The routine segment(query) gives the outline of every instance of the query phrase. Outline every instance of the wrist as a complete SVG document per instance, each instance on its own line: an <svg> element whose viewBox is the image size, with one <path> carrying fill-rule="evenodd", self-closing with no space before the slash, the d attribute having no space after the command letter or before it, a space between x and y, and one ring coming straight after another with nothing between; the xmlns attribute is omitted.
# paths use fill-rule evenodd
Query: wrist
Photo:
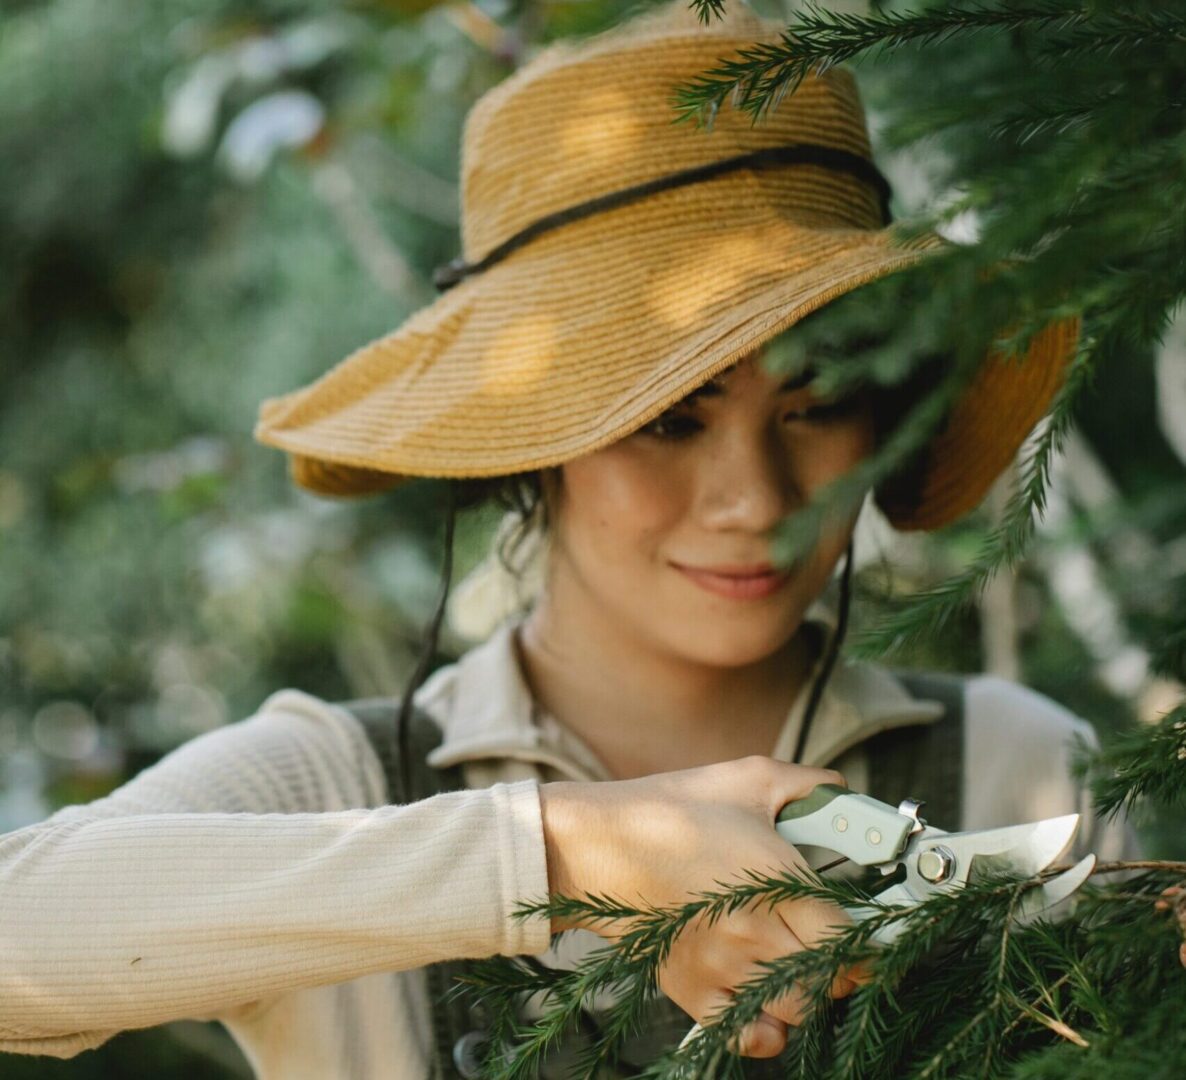
<svg viewBox="0 0 1186 1080"><path fill-rule="evenodd" d="M578 898L588 891L588 885L582 882L577 863L576 853L582 842L587 842L590 835L596 828L590 812L589 801L582 798L582 790L589 785L572 782L557 782L540 785L541 809L545 844L549 892L552 897L561 895L571 898ZM578 926L578 921L553 917L551 927L553 933Z"/></svg>

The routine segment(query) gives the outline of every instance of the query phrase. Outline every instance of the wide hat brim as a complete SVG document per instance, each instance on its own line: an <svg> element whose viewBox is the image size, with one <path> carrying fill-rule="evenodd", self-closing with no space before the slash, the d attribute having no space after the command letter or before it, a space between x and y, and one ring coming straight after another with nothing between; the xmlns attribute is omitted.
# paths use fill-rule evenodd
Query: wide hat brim
<svg viewBox="0 0 1186 1080"><path fill-rule="evenodd" d="M318 494L354 496L387 490L406 477L476 478L511 474L561 464L622 439L715 375L831 300L943 249L945 242L932 234L904 241L894 229L837 228L827 215L789 215L757 175L741 179L745 198L708 183L673 190L569 224L539 238L497 265L458 284L392 332L358 349L306 388L263 401L254 435L262 443L287 451L294 482ZM1077 319L1051 324L1031 339L1025 357L989 357L913 468L913 477L878 492L879 505L898 529L936 529L975 507L1051 403L1079 337Z"/></svg>

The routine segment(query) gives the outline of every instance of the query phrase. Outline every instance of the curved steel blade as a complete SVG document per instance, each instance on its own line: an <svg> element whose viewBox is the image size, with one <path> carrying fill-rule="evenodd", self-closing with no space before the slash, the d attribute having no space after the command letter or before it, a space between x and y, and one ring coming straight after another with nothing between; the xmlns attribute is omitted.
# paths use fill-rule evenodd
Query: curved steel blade
<svg viewBox="0 0 1186 1080"><path fill-rule="evenodd" d="M1090 876L1097 860L1094 854L1089 854L1069 869L1041 885L1028 890L1021 896L1014 910L1015 921L1022 925L1028 925L1075 892Z"/></svg>
<svg viewBox="0 0 1186 1080"><path fill-rule="evenodd" d="M1078 828L1081 815L1072 814L1005 828L948 834L941 842L956 854L958 866L957 875L966 882L972 869L991 872L1011 873L1029 877L1035 875L1055 861L1066 849Z"/></svg>

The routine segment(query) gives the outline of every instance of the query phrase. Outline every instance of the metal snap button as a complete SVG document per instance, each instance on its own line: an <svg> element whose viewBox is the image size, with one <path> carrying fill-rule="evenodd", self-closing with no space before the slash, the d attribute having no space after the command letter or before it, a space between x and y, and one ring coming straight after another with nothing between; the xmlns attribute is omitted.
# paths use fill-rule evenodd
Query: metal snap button
<svg viewBox="0 0 1186 1080"><path fill-rule="evenodd" d="M485 1031L476 1030L465 1033L457 1040L452 1051L454 1065L464 1080L475 1080L480 1076L483 1051L489 1037Z"/></svg>

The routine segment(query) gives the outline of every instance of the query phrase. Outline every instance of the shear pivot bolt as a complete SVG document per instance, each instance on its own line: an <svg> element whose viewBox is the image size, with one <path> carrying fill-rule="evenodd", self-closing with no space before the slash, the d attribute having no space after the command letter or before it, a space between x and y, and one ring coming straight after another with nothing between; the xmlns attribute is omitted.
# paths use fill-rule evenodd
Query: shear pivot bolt
<svg viewBox="0 0 1186 1080"><path fill-rule="evenodd" d="M833 820L833 827L837 833L842 833L846 832L849 826L848 819L842 815L836 815Z"/></svg>
<svg viewBox="0 0 1186 1080"><path fill-rule="evenodd" d="M917 864L918 873L926 880L932 883L937 884L947 880L952 876L955 865L955 857L950 850L942 846L937 846L922 852L918 857Z"/></svg>

